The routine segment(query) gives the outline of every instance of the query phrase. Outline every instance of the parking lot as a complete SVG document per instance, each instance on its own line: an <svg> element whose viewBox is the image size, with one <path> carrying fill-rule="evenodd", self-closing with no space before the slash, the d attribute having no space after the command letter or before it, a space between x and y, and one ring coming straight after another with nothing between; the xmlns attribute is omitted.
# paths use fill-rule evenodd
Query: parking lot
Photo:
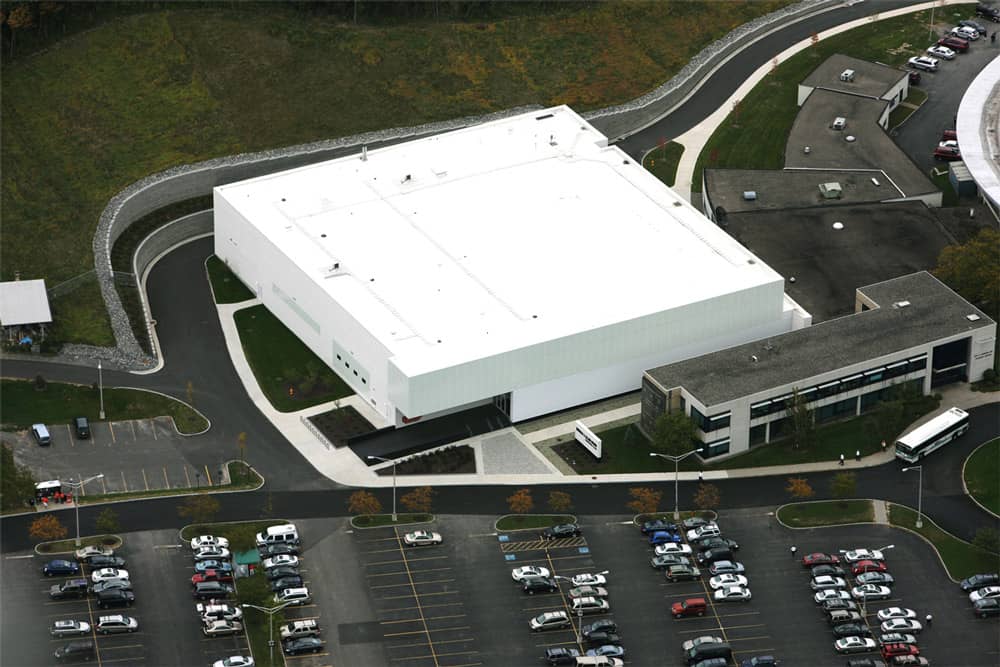
<svg viewBox="0 0 1000 667"><path fill-rule="evenodd" d="M187 438L177 433L170 417L149 419L91 423L91 438L78 440L68 424L48 426L53 441L50 446L42 447L36 444L29 431L8 434L17 461L30 468L38 480L61 479L81 480L103 474L102 478L89 482L84 486L83 495L211 486L219 482L219 466L193 466L187 463L182 448Z"/></svg>

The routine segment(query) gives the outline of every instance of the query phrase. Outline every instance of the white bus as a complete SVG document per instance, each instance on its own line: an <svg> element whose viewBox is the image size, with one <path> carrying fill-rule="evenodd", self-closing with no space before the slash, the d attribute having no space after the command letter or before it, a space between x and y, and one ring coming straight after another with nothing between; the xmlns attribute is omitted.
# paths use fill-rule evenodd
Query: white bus
<svg viewBox="0 0 1000 667"><path fill-rule="evenodd" d="M947 411L898 439L895 445L896 457L910 463L916 463L920 459L962 435L969 429L969 416L967 412L957 407L952 407Z"/></svg>

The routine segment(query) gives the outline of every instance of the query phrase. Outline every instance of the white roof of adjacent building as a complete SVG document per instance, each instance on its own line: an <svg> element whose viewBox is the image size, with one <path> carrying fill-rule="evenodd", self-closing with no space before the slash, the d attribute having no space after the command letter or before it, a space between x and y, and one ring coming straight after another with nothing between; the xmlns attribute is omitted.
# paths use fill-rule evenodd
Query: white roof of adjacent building
<svg viewBox="0 0 1000 667"><path fill-rule="evenodd" d="M44 279L4 282L0 283L0 325L7 326L30 324L48 323L52 321Z"/></svg>
<svg viewBox="0 0 1000 667"><path fill-rule="evenodd" d="M1000 165L997 160L1000 155L1000 95L1000 56L990 62L968 87L963 97L958 111L956 128L963 161L980 188L996 206L1000 205Z"/></svg>
<svg viewBox="0 0 1000 667"><path fill-rule="evenodd" d="M393 353L398 368L411 375L602 327L781 280L775 272L641 167L567 106L560 106L368 152L365 160L360 154L219 187L215 190Z"/></svg>

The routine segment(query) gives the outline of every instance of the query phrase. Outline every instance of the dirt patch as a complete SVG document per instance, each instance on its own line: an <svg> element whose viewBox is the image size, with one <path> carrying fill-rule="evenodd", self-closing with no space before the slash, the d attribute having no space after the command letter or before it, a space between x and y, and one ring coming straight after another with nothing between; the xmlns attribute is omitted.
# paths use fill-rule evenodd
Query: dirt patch
<svg viewBox="0 0 1000 667"><path fill-rule="evenodd" d="M349 439L375 431L375 427L356 410L351 405L341 408L318 414L308 418L311 423L336 447L345 446Z"/></svg>
<svg viewBox="0 0 1000 667"><path fill-rule="evenodd" d="M401 462L396 465L396 475L427 474L472 474L476 473L475 455L472 447L465 445L447 447L429 454L412 457ZM392 466L388 466L377 471L378 475L387 476L393 474Z"/></svg>

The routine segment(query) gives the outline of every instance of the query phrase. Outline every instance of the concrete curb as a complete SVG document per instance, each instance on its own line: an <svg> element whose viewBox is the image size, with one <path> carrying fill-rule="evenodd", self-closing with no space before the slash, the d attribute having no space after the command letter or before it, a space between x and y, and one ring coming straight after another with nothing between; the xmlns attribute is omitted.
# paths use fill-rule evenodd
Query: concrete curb
<svg viewBox="0 0 1000 667"><path fill-rule="evenodd" d="M46 542L41 542L34 547L35 554L41 556L55 556L65 554L75 554L76 548L67 551L63 551L43 553L39 551L39 547L56 542L57 541L48 541ZM121 547L124 542L123 538L116 534L105 534L107 535L86 536L82 536L80 540L85 539L99 537L114 537L118 543L110 548L117 549ZM65 540L56 540L60 542ZM68 539L75 539L73 538L65 538Z"/></svg>
<svg viewBox="0 0 1000 667"><path fill-rule="evenodd" d="M499 533L513 533L531 531L537 531L544 530L546 527L537 527L508 529L500 529L497 524L502 520L509 517L526 517L565 516L573 518L571 523L576 523L578 519L577 515L573 514L531 513L533 514L506 514L499 517L494 521L493 529ZM558 524L552 523L550 526Z"/></svg>
<svg viewBox="0 0 1000 667"><path fill-rule="evenodd" d="M983 443L975 448L966 458L963 462L960 478L962 483L963 491L971 500L985 512L1000 520L1000 516L979 502L970 492L965 481L965 470L969 461L975 454L980 449L992 443L995 439Z"/></svg>
<svg viewBox="0 0 1000 667"><path fill-rule="evenodd" d="M437 514L429 513L431 517L428 521L412 521L403 523L399 522L384 525L372 526L360 526L355 523L355 519L361 516L391 516L386 514L372 515L357 515L350 517L349 522L353 530L369 530L410 526L425 525L436 522L437 518Z"/></svg>
<svg viewBox="0 0 1000 667"><path fill-rule="evenodd" d="M962 580L953 577L936 546L926 537L914 530L906 527L892 524L891 519L891 509L895 505L906 508L916 513L915 509L908 506L897 503L887 503L887 508L889 513L890 519L889 527L908 532L918 537L928 544L934 552L947 576L953 583L958 583ZM952 537L957 540L971 546L971 544L960 539L944 530L925 514L923 514L924 520L930 523L941 532Z"/></svg>
<svg viewBox="0 0 1000 667"><path fill-rule="evenodd" d="M866 501L871 503L873 516L874 518L874 504L877 499L859 498L851 498L853 499L834 500L797 501L780 505L774 510L774 519L783 527L790 530L808 530L846 526L857 525L885 525L879 524L873 520L869 522L853 522L833 524L825 524L814 526L791 526L781 520L779 514L781 509L793 505L823 503L830 503L860 501Z"/></svg>
<svg viewBox="0 0 1000 667"><path fill-rule="evenodd" d="M666 518L670 521L674 521L672 517L673 513L671 509L663 512L643 513L635 514L632 519L632 523L639 528L645 520L640 521L640 517L662 517ZM718 511L710 510L680 510L680 514L691 513L695 513L704 515L709 514L713 517L710 521L717 521L719 517ZM677 521L683 521L683 518Z"/></svg>
<svg viewBox="0 0 1000 667"><path fill-rule="evenodd" d="M144 388L128 387L117 387L110 388L121 389L126 389L134 391L140 391L161 396L180 403L193 411L203 418L208 425L204 430L193 433L183 433L178 430L175 422L172 416L168 415L162 415L169 418L174 425L175 432L179 435L185 437L189 437L201 435L207 432L212 426L211 420L192 405L186 402L164 393L154 390Z"/></svg>
<svg viewBox="0 0 1000 667"><path fill-rule="evenodd" d="M290 520L280 518L274 519L258 519L238 521L214 522L203 524L207 526L224 525L233 525L253 523L266 523L275 522L275 525L282 525L292 523ZM198 524L193 523L184 525L179 529L177 534L179 542L186 546L190 546L190 538L186 539L183 536L183 531Z"/></svg>

